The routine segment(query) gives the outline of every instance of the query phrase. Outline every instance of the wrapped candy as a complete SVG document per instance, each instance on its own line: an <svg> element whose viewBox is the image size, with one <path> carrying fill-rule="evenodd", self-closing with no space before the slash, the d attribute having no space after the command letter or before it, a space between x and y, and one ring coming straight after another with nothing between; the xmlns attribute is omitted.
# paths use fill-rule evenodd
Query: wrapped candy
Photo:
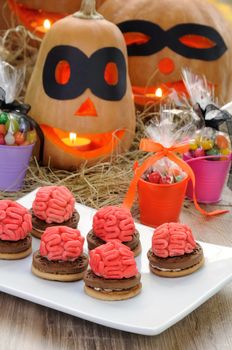
<svg viewBox="0 0 232 350"><path fill-rule="evenodd" d="M208 127L202 128L204 129L199 130L195 133L194 137L190 142L190 152L191 156L195 158L202 157L212 157L205 159L212 160L226 160L231 153L231 143L229 137L226 133L220 132Z"/></svg>
<svg viewBox="0 0 232 350"><path fill-rule="evenodd" d="M39 136L41 145L41 154L44 141L43 133L38 124L27 114L30 109L29 105L18 102L16 99L19 95L23 85L24 77L24 73L23 69L17 69L5 62L0 61L0 145L15 146L24 146L34 144L37 140L37 135Z"/></svg>
<svg viewBox="0 0 232 350"><path fill-rule="evenodd" d="M23 115L18 113L14 113L0 112L0 144L3 145L5 144L9 146L10 145L17 146L33 144L37 141L37 134L33 124L29 120L26 115Z"/></svg>
<svg viewBox="0 0 232 350"><path fill-rule="evenodd" d="M143 174L142 178L146 181L157 184L172 184L180 182L187 177L187 174L175 163L171 161L167 158L163 158L156 163L151 167Z"/></svg>
<svg viewBox="0 0 232 350"><path fill-rule="evenodd" d="M124 207L131 208L134 201L136 192L138 191L138 197L140 212L140 219L143 224L149 225L155 227L167 222L178 222L189 179L193 186L193 199L195 206L203 215L210 216L226 213L228 211L222 210L216 210L209 213L199 206L195 193L196 181L194 173L188 163L184 161L180 155L188 154L190 138L196 131L196 125L191 119L178 129L173 121L173 114L171 110L165 110L165 112L161 111L160 118L155 120L146 130L148 138L140 140L140 150L150 152L150 156L145 159L143 163L135 168L135 173L123 202Z"/></svg>

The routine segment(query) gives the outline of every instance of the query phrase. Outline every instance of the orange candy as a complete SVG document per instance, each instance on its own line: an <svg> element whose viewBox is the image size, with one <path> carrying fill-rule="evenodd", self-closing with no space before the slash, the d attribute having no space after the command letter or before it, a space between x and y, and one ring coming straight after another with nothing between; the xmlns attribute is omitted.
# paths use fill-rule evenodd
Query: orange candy
<svg viewBox="0 0 232 350"><path fill-rule="evenodd" d="M215 139L215 143L218 147L218 148L222 149L226 149L229 148L230 144L229 146L229 142L227 138L226 137L226 136L220 134L218 135L217 135Z"/></svg>
<svg viewBox="0 0 232 350"><path fill-rule="evenodd" d="M4 124L0 124L0 134L1 134L5 135L6 133L6 128Z"/></svg>
<svg viewBox="0 0 232 350"><path fill-rule="evenodd" d="M15 139L15 143L18 145L22 145L24 143L25 139L25 138L24 134L20 132L16 132L14 135Z"/></svg>

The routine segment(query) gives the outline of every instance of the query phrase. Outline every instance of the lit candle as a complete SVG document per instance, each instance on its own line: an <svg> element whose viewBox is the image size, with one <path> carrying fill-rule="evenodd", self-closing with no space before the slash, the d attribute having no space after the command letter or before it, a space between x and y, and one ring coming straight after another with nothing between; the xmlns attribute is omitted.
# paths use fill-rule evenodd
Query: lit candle
<svg viewBox="0 0 232 350"><path fill-rule="evenodd" d="M163 92L161 88L157 88L154 93L147 93L146 96L152 98L156 98L160 99L159 98L161 99L163 96Z"/></svg>
<svg viewBox="0 0 232 350"><path fill-rule="evenodd" d="M38 31L42 33L46 33L51 27L51 21L49 19L45 19L43 22L43 25L42 26L38 26L36 27L36 31Z"/></svg>
<svg viewBox="0 0 232 350"><path fill-rule="evenodd" d="M138 87L134 86L133 88L134 98L135 103L138 107L142 106L140 107L144 108L144 106L158 106L162 103L164 103L169 93L169 88L162 85L162 87Z"/></svg>
<svg viewBox="0 0 232 350"><path fill-rule="evenodd" d="M81 137L77 137L76 133L71 133L73 132L69 133L69 137L65 138L62 138L62 142L66 145L73 148L83 151L89 150L89 146L91 145L91 140L87 138Z"/></svg>

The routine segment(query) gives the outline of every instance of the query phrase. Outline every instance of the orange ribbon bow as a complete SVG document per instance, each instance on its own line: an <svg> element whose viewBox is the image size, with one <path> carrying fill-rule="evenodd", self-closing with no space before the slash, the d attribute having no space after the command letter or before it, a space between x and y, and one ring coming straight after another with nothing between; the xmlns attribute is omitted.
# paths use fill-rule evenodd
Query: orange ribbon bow
<svg viewBox="0 0 232 350"><path fill-rule="evenodd" d="M188 175L192 182L193 188L193 199L195 206L198 211L204 215L208 216L212 216L221 214L229 212L226 210L216 210L209 213L202 209L197 202L195 191L195 176L190 166L184 161L174 153L179 153L183 154L189 150L189 144L176 144L171 147L167 148L161 144L156 142L151 139L142 139L140 143L140 150L147 152L151 152L156 153L144 161L144 162L141 166L136 169L134 177L131 182L127 193L122 205L130 209L132 207L137 189L137 184L139 180L146 170L159 160L166 157L173 161L183 169Z"/></svg>

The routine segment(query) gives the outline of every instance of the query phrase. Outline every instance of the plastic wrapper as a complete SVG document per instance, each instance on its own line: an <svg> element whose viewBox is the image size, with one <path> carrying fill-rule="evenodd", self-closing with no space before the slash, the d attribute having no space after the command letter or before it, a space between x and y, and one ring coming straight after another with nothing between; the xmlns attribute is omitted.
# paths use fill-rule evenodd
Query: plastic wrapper
<svg viewBox="0 0 232 350"><path fill-rule="evenodd" d="M165 109L161 111L160 118L155 120L147 127L146 132L148 138L160 144L166 148L169 148L175 145L184 144L188 144L193 135L197 131L196 126L190 114L185 120L186 123L180 124L179 119L176 119L176 113L171 110ZM152 183L161 184L171 184L179 182L186 178L187 174L182 170L180 166L166 157L159 160L153 165L146 170L142 177L145 180Z"/></svg>
<svg viewBox="0 0 232 350"><path fill-rule="evenodd" d="M182 73L183 77L183 81L185 85L187 92L189 96L188 106L190 102L192 108L198 116L202 121L206 127L211 127L219 131L219 125L231 119L232 117L226 110L220 109L215 98L213 85L208 84L205 77L194 74L188 69L183 69ZM182 101L184 106L186 104L186 97ZM180 100L175 102L180 104Z"/></svg>
<svg viewBox="0 0 232 350"><path fill-rule="evenodd" d="M220 132L208 127L206 127L196 132L193 138L190 142L190 153L191 157L195 158L202 157L207 157L204 159L211 160L226 160L231 153L231 143L229 137L226 133Z"/></svg>
<svg viewBox="0 0 232 350"><path fill-rule="evenodd" d="M37 125L27 114L31 106L18 102L16 99L19 95L24 81L24 73L23 69L17 69L5 62L0 61L0 145L17 146L27 145L36 143L37 137Z"/></svg>

